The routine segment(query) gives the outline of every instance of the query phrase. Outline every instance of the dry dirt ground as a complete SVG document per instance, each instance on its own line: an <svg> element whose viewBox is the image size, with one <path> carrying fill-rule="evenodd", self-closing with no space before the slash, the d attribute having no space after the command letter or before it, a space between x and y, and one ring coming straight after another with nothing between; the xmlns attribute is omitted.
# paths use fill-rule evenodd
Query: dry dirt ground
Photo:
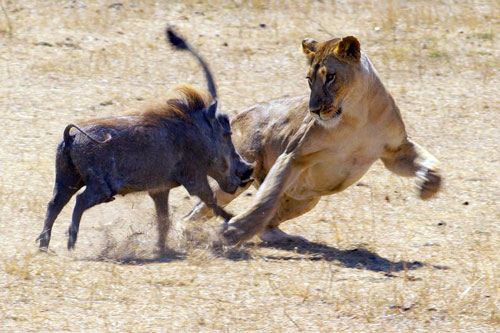
<svg viewBox="0 0 500 333"><path fill-rule="evenodd" d="M302 331L405 332L429 331L498 332L500 328L500 79L500 1L424 1L210 1L44 1L2 0L0 19L0 332L38 331ZM145 195L125 197L89 210L84 216L75 252L66 252L66 235L74 200L62 212L54 227L50 254L39 253L34 240L42 228L46 205L52 194L55 149L68 122L117 115L165 100L174 84L187 83L206 89L197 63L184 53L175 53L164 43L164 28L170 22L204 54L214 72L219 89L222 110L232 115L255 103L287 95L307 94L306 65L299 43L307 36L321 41L335 36L356 35L402 110L409 134L441 160L446 186L436 199L426 202L417 199L414 181L390 174L378 161L359 184L340 194L324 198L313 211L284 224L284 230L310 238L310 244L293 247L267 247L257 239L240 248L213 248L210 228L221 223L215 220L187 225L180 223L194 202L183 189L175 190L170 201L176 228L169 241L174 253L161 259L154 255L155 230L152 201ZM252 199L253 189L241 196L228 210L242 212Z"/></svg>

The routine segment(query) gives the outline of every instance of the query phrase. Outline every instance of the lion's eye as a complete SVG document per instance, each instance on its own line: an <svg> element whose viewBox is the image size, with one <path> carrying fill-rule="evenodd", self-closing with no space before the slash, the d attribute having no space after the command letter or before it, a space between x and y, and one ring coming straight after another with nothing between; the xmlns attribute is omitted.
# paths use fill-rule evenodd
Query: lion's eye
<svg viewBox="0 0 500 333"><path fill-rule="evenodd" d="M334 74L327 74L326 77L326 83L330 83L331 82L335 79L336 75Z"/></svg>

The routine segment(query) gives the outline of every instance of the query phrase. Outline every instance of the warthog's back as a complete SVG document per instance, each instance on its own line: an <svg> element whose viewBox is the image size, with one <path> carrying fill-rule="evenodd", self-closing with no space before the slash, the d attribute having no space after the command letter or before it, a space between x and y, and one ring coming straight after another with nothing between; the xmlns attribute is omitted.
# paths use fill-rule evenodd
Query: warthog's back
<svg viewBox="0 0 500 333"><path fill-rule="evenodd" d="M185 153L188 144L186 135L191 131L183 122L170 121L161 125L144 125L143 116L126 116L93 121L82 127L87 133L97 138L104 138L110 136L111 140L103 144L94 143L86 136L78 132L72 137L70 155L74 165L84 180L92 178L97 174L103 174L110 182L115 193L124 194L130 192L147 190L153 187L173 187L172 176L178 170L174 167L187 157Z"/></svg>

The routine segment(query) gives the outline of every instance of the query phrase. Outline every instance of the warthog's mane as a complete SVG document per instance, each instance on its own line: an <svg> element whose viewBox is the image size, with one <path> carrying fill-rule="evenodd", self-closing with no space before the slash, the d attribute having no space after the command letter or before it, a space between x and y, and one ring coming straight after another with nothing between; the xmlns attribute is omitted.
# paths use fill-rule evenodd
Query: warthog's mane
<svg viewBox="0 0 500 333"><path fill-rule="evenodd" d="M156 126L161 125L167 120L180 121L186 123L192 123L190 114L201 112L211 104L211 99L207 94L187 85L182 85L175 88L172 98L169 98L166 102L153 105L141 112L133 112L127 113L120 117L113 117L97 119L87 121L79 122L79 126L96 125L101 125L110 127L139 125L148 126Z"/></svg>
<svg viewBox="0 0 500 333"><path fill-rule="evenodd" d="M166 103L149 108L143 114L144 117L151 122L160 121L164 118L180 118L186 121L189 121L189 114L199 112L208 107L211 101L211 99L204 93L188 85L182 85L174 88L175 97L167 100Z"/></svg>

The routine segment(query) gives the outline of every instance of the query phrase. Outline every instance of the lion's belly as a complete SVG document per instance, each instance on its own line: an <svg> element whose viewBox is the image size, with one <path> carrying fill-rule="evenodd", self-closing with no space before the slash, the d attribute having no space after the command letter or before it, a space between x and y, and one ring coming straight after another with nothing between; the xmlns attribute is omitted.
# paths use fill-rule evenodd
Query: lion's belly
<svg viewBox="0 0 500 333"><path fill-rule="evenodd" d="M345 159L342 158L330 160L317 164L307 169L300 175L298 180L286 191L287 195L297 200L305 200L315 197L333 194L344 190L359 180L368 170L372 164L376 161L378 157L372 156L358 156Z"/></svg>

